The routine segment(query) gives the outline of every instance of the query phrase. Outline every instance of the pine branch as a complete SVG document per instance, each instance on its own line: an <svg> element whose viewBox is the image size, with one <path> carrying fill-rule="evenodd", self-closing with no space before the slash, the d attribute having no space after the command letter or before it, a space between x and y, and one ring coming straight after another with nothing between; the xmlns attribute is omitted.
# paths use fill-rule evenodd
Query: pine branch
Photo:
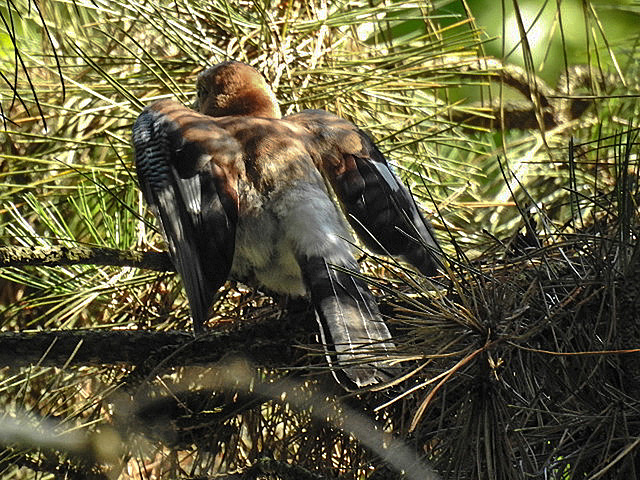
<svg viewBox="0 0 640 480"><path fill-rule="evenodd" d="M527 71L522 67L511 64L503 64L499 59L489 58L463 59L453 56L445 58L448 63L458 64L458 70L468 78L501 82L517 91L524 97L522 101L505 102L502 98L495 98L490 104L473 105L484 111L483 115L472 114L465 110L451 109L451 120L469 126L477 126L485 128L493 128L503 122L506 129L536 129L540 127L536 114L536 109L540 109L545 129L554 128L581 117L589 106L594 103L596 97L575 95L580 88L590 89L595 84L601 91L611 91L615 87L617 79L614 75L606 75L582 65L574 65L559 77L556 88L550 87L542 78Z"/></svg>
<svg viewBox="0 0 640 480"><path fill-rule="evenodd" d="M167 252L152 252L124 251L115 249L98 247L86 247L80 246L71 248L63 246L55 247L30 247L8 246L0 248L0 268L9 267L34 266L51 266L74 265L78 264L128 267L139 268L163 272L168 271L175 271Z"/></svg>
<svg viewBox="0 0 640 480"><path fill-rule="evenodd" d="M186 332L162 332L119 330L75 330L28 333L0 332L0 366L22 367L35 364L46 366L78 365L89 366L126 364L131 365L146 365L152 363L155 368L160 364L165 367L204 365L218 361L224 356L238 352L267 367L274 366L290 365L296 356L293 345L309 343L309 332L315 331L300 312L291 312L276 321L266 321L258 323L250 323L225 331L211 331L197 338Z"/></svg>

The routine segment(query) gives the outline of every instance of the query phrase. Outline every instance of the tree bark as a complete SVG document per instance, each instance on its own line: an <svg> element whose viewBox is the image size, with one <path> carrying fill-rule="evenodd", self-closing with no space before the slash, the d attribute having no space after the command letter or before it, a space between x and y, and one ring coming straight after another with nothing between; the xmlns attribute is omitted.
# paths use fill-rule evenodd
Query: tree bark
<svg viewBox="0 0 640 480"><path fill-rule="evenodd" d="M175 271L172 263L167 252L150 252L126 251L108 248L77 246L72 248L63 246L45 247L34 247L9 246L0 248L0 268L7 267L36 266L56 266L82 264L139 268L157 271Z"/></svg>
<svg viewBox="0 0 640 480"><path fill-rule="evenodd" d="M115 365L156 365L165 367L207 365L218 361L224 356L236 354L244 356L265 367L280 367L294 363L300 358L302 353L299 347L314 342L310 337L316 329L309 324L309 314L292 312L279 319L247 324L220 331L211 331L198 337L186 332L158 332L135 330L78 330L35 332L0 332L0 366L21 367L33 365L62 367L68 365L81 366Z"/></svg>

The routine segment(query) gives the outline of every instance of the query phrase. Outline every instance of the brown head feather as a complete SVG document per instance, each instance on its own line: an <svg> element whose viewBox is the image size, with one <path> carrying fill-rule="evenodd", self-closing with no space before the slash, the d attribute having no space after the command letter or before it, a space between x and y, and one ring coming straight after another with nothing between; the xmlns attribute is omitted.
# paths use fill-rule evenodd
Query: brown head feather
<svg viewBox="0 0 640 480"><path fill-rule="evenodd" d="M216 65L207 69L200 74L197 81L198 97L195 107L199 112L213 117L232 116L249 116L271 118L281 118L281 113L275 96L263 77L253 68L240 62L228 61Z"/></svg>

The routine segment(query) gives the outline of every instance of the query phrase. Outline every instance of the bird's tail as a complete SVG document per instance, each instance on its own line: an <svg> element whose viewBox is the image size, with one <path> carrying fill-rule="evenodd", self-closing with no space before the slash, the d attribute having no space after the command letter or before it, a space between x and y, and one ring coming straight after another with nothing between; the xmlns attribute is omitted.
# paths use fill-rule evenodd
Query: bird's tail
<svg viewBox="0 0 640 480"><path fill-rule="evenodd" d="M385 372L385 359L388 359L388 353L394 348L389 331L383 321L374 298L363 279L358 277L358 264L354 261L348 265L329 265L323 257L305 258L301 263L302 271L316 309L316 317L320 325L322 339L327 351L327 356L337 378L336 369L341 370L351 382L359 388L381 382L387 379Z"/></svg>

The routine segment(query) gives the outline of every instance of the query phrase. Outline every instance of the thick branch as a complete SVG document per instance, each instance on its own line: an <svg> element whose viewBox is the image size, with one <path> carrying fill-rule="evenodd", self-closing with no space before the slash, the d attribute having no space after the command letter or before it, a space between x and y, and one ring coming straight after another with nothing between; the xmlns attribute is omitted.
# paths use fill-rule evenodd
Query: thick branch
<svg viewBox="0 0 640 480"><path fill-rule="evenodd" d="M0 267L41 266L54 266L84 264L91 265L102 265L139 268L160 271L175 271L167 252L148 252L128 251L106 248L80 246L71 248L62 246L54 247L30 247L8 246L0 248Z"/></svg>
<svg viewBox="0 0 640 480"><path fill-rule="evenodd" d="M237 352L264 366L275 367L295 363L294 357L300 357L300 351L291 345L309 343L309 332L314 331L303 314L297 312L278 320L245 325L226 331L213 331L197 338L186 332L161 332L118 330L78 330L26 333L0 332L0 366L22 367L36 364L44 366L80 365L89 366L126 364L131 365L142 365L153 359L165 367L203 365L210 364L219 360L224 356Z"/></svg>
<svg viewBox="0 0 640 480"><path fill-rule="evenodd" d="M506 129L535 129L540 127L536 111L540 114L545 128L554 128L581 117L595 99L588 96L575 96L579 89L590 91L595 84L602 91L611 91L617 83L617 78L612 75L604 75L600 72L581 65L572 66L559 78L555 89L548 85L543 79L519 66L510 64L503 64L499 59L487 58L468 59L451 56L444 59L448 66L457 64L459 72L467 77L488 81L498 81L518 91L524 98L521 102L504 102L500 99L496 99L488 104L477 105L482 115L471 114L466 110L451 109L451 120L469 125L493 128L503 122Z"/></svg>

